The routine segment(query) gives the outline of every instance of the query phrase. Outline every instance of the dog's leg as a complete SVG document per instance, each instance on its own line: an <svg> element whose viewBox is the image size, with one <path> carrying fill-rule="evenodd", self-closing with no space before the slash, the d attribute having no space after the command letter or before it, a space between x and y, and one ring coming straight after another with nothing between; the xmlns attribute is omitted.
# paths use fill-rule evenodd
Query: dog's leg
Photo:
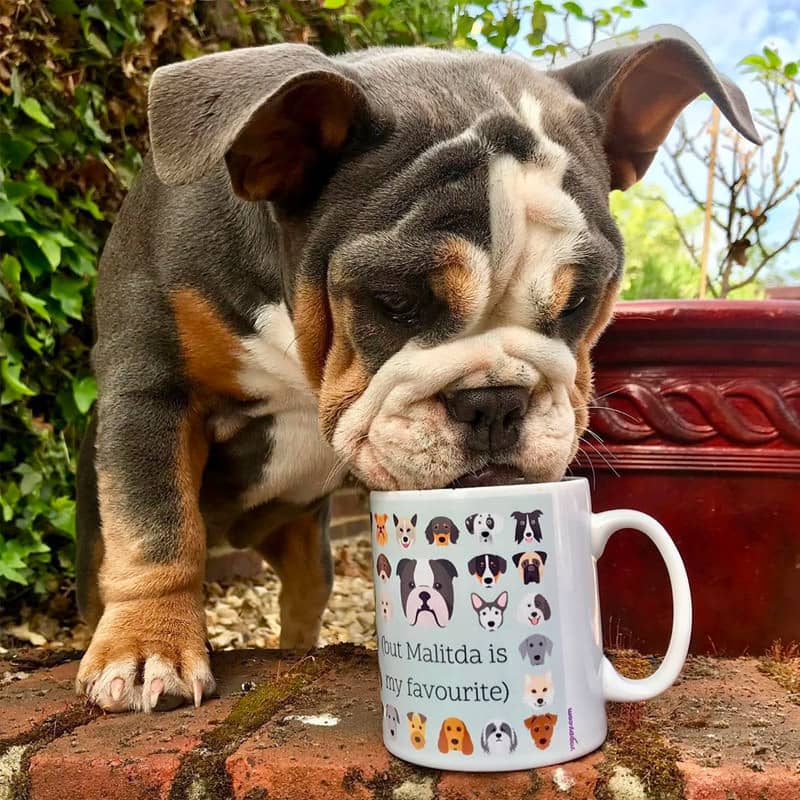
<svg viewBox="0 0 800 800"><path fill-rule="evenodd" d="M199 486L207 452L201 417L181 388L159 386L153 391L101 396L97 434L97 496L101 523L103 550L98 583L102 611L90 645L80 664L76 687L107 711L146 710L192 700L197 704L214 689L207 651L202 586L206 541L198 503Z"/></svg>
<svg viewBox="0 0 800 800"><path fill-rule="evenodd" d="M305 514L277 529L260 544L258 549L273 567L281 580L280 604L281 620L280 646L285 649L298 650L307 650L316 646L321 625L321 618L331 592L333 580L333 569L328 532L328 516L329 504L327 499L318 511Z"/></svg>

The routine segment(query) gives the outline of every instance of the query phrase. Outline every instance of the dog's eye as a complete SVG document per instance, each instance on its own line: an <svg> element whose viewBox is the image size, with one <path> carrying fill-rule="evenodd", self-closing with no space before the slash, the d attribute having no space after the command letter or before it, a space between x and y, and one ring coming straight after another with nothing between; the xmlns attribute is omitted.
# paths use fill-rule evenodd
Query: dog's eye
<svg viewBox="0 0 800 800"><path fill-rule="evenodd" d="M443 585L439 582L435 582L437 583L434 583L434 588L437 590L441 590L442 586Z"/></svg>
<svg viewBox="0 0 800 800"><path fill-rule="evenodd" d="M585 295L578 295L570 298L567 305L561 311L559 315L562 318L568 317L577 311L581 307L585 300Z"/></svg>
<svg viewBox="0 0 800 800"><path fill-rule="evenodd" d="M409 583L409 587L410 589L414 589L416 585L414 581L410 581Z"/></svg>
<svg viewBox="0 0 800 800"><path fill-rule="evenodd" d="M386 291L373 294L375 300L383 313L390 319L401 324L408 324L416 320L418 309L419 299L415 298L397 291Z"/></svg>

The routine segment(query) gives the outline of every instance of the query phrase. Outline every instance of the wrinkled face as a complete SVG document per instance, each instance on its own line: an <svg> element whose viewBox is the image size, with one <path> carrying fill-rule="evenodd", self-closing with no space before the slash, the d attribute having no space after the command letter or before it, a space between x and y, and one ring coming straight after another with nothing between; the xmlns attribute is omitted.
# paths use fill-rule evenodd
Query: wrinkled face
<svg viewBox="0 0 800 800"><path fill-rule="evenodd" d="M523 699L525 703L533 708L542 708L549 705L553 700L553 689L551 672L540 675L526 675L524 683Z"/></svg>
<svg viewBox="0 0 800 800"><path fill-rule="evenodd" d="M406 617L410 625L422 627L441 628L447 625L453 610L453 579L458 573L451 563L443 559L401 559L397 567L397 574L401 583L401 599Z"/></svg>
<svg viewBox="0 0 800 800"><path fill-rule="evenodd" d="M307 285L299 285L294 318L307 365L319 361L321 429L353 473L371 488L388 490L444 487L464 476L500 469L500 475L538 480L559 480L576 451L579 436L585 426L591 378L587 351L609 316L622 259L620 242L607 208L607 185L586 173L592 153L575 154L548 129L540 101L525 92L508 111L489 111L451 137L426 147L391 180L392 193L370 197L370 220L383 219L382 227L347 237L328 255L325 292L315 294ZM308 350L308 326L322 322L329 327L322 359ZM566 95L563 102L589 126L587 113ZM328 301L327 320L308 307Z"/></svg>

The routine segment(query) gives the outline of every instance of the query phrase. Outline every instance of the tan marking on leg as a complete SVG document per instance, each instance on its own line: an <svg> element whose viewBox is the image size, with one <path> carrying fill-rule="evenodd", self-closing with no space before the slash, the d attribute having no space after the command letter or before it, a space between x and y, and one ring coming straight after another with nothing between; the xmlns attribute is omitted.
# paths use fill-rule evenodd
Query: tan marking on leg
<svg viewBox="0 0 800 800"><path fill-rule="evenodd" d="M477 311L479 304L479 287L470 269L470 244L463 239L451 238L435 253L436 261L441 265L440 270L431 275L431 286L435 294L448 304L453 313L461 319L469 319Z"/></svg>
<svg viewBox="0 0 800 800"><path fill-rule="evenodd" d="M327 294L321 287L306 283L299 283L295 293L293 315L293 322L297 339L297 345L303 367L312 386L317 390L321 384L330 345L332 323L329 315Z"/></svg>
<svg viewBox="0 0 800 800"><path fill-rule="evenodd" d="M268 537L258 548L273 567L281 580L280 606L281 616L281 648L307 650L317 645L322 615L330 595L332 578L329 566L329 552L322 552L328 546L316 514L306 514L284 525Z"/></svg>
<svg viewBox="0 0 800 800"><path fill-rule="evenodd" d="M240 341L221 318L210 302L196 290L183 288L174 292L170 299L183 355L186 374L201 392L229 396L241 400L252 399L239 384L237 377L245 351Z"/></svg>
<svg viewBox="0 0 800 800"><path fill-rule="evenodd" d="M557 271L554 277L551 299L551 316L554 320L559 316L566 306L570 298L574 284L575 274L575 269L573 265L562 265Z"/></svg>

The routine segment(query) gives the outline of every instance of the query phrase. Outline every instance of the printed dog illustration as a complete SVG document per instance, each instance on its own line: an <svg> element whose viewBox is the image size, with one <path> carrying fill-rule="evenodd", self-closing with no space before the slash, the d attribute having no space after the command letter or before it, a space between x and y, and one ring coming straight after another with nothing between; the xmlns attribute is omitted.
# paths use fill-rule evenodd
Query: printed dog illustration
<svg viewBox="0 0 800 800"><path fill-rule="evenodd" d="M387 621L391 619L391 603L390 599L388 595L381 593L379 600L379 612L383 618L383 619Z"/></svg>
<svg viewBox="0 0 800 800"><path fill-rule="evenodd" d="M549 638L541 634L532 634L522 641L519 646L519 651L522 659L528 658L532 666L540 666L544 664L547 656L552 655L553 643Z"/></svg>
<svg viewBox="0 0 800 800"><path fill-rule="evenodd" d="M477 612L479 624L483 628L490 631L499 629L503 623L504 613L507 607L508 601L508 593L504 591L495 600L485 600L475 593L471 593L471 600L473 609Z"/></svg>
<svg viewBox="0 0 800 800"><path fill-rule="evenodd" d="M384 708L384 723L385 729L391 738L396 738L399 729L400 721L399 713L396 707L387 703Z"/></svg>
<svg viewBox="0 0 800 800"><path fill-rule="evenodd" d="M465 526L469 533L477 536L480 542L484 544L491 544L494 540L493 536L501 534L503 519L490 514L480 514L476 513L467 517L465 521Z"/></svg>
<svg viewBox="0 0 800 800"><path fill-rule="evenodd" d="M385 546L388 541L387 525L388 515L386 514L373 514L374 518L376 530L376 541L379 546Z"/></svg>
<svg viewBox="0 0 800 800"><path fill-rule="evenodd" d="M410 518L400 518L396 515L392 515L395 528L395 534L398 542L404 549L408 549L415 542L416 534L417 514L413 514Z"/></svg>
<svg viewBox="0 0 800 800"><path fill-rule="evenodd" d="M382 552L378 557L376 563L376 571L379 578L382 582L386 582L391 577L392 573L391 565L387 557Z"/></svg>
<svg viewBox="0 0 800 800"><path fill-rule="evenodd" d="M540 509L529 512L515 512L511 514L512 518L516 521L515 538L515 543L520 544L531 544L535 541L542 542L542 534L539 521L543 513Z"/></svg>
<svg viewBox="0 0 800 800"><path fill-rule="evenodd" d="M452 717L444 720L441 726L438 742L438 748L441 753L456 752L460 752L465 755L471 755L474 751L473 744L465 723L461 720L457 718Z"/></svg>
<svg viewBox="0 0 800 800"><path fill-rule="evenodd" d="M450 561L443 559L402 559L398 562L396 573L400 579L402 608L410 625L424 627L445 627L449 622L452 615L454 602L453 579L459 575L456 568Z"/></svg>
<svg viewBox="0 0 800 800"><path fill-rule="evenodd" d="M416 749L423 749L426 741L426 729L427 717L423 714L415 712L408 712L407 716L409 729L409 736L412 746Z"/></svg>
<svg viewBox="0 0 800 800"><path fill-rule="evenodd" d="M507 567L507 563L505 559L497 555L491 554L484 554L473 557L468 563L468 570L471 575L475 576L480 585L486 587L494 586L499 580L501 575L505 574Z"/></svg>
<svg viewBox="0 0 800 800"><path fill-rule="evenodd" d="M529 731L536 747L541 750L547 749L550 744L558 718L556 714L546 713L548 714L532 716L524 720L524 725Z"/></svg>
<svg viewBox="0 0 800 800"><path fill-rule="evenodd" d="M507 755L514 752L517 747L518 741L516 733L509 723L501 720L494 720L487 723L482 732L480 741L483 752L493 755Z"/></svg>
<svg viewBox="0 0 800 800"><path fill-rule="evenodd" d="M528 594L522 598L517 609L517 617L518 621L534 625L538 625L542 621L546 621L550 619L551 615L551 610L548 602L544 596L540 594Z"/></svg>
<svg viewBox="0 0 800 800"><path fill-rule="evenodd" d="M456 543L460 532L454 522L447 517L440 516L432 519L429 523L425 532L428 543L438 546L445 546Z"/></svg>
<svg viewBox="0 0 800 800"><path fill-rule="evenodd" d="M554 690L551 673L547 672L541 675L529 674L524 677L523 697L523 701L528 705L535 710L547 707L553 702L554 696Z"/></svg>
<svg viewBox="0 0 800 800"><path fill-rule="evenodd" d="M532 583L539 583L543 576L543 569L547 559L547 553L542 551L532 551L530 552L518 553L514 555L512 559L514 564L518 569L520 575L525 585Z"/></svg>

